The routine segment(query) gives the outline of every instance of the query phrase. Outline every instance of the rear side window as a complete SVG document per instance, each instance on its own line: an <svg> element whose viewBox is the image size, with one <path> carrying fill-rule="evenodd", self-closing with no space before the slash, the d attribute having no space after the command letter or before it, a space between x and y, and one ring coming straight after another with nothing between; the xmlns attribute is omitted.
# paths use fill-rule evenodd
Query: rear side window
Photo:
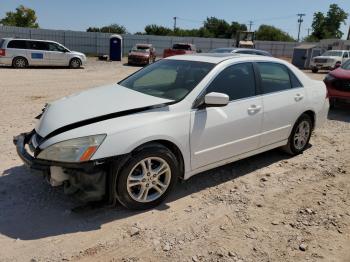
<svg viewBox="0 0 350 262"><path fill-rule="evenodd" d="M289 70L291 82L292 87L294 88L303 87L303 86L300 81L295 75L292 71Z"/></svg>
<svg viewBox="0 0 350 262"><path fill-rule="evenodd" d="M253 67L253 63L242 63L240 64L232 65L223 70L213 81L207 88L206 93L217 92L226 94L230 97L230 101L240 99L251 97L256 95L255 80L255 76Z"/></svg>
<svg viewBox="0 0 350 262"><path fill-rule="evenodd" d="M292 88L292 82L290 78L289 70L283 65L275 63L263 62L261 63L257 63L260 72L262 84L262 90L264 94L282 91L287 90Z"/></svg>
<svg viewBox="0 0 350 262"><path fill-rule="evenodd" d="M25 49L27 49L27 41L23 40L12 40L8 43L7 48Z"/></svg>
<svg viewBox="0 0 350 262"><path fill-rule="evenodd" d="M29 41L29 49L45 51L48 51L49 49L49 44L48 42L34 41Z"/></svg>

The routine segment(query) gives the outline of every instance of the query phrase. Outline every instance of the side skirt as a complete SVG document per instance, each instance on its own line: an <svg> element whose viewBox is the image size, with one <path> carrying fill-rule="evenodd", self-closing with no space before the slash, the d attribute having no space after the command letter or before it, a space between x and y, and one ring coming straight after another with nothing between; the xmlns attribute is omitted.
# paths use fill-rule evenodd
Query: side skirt
<svg viewBox="0 0 350 262"><path fill-rule="evenodd" d="M221 166L240 160L263 152L286 145L288 142L288 140L284 140L279 142L268 145L260 148L256 150L251 151L229 158L207 165L191 171L187 173L185 173L184 177L184 181L195 175L208 170Z"/></svg>

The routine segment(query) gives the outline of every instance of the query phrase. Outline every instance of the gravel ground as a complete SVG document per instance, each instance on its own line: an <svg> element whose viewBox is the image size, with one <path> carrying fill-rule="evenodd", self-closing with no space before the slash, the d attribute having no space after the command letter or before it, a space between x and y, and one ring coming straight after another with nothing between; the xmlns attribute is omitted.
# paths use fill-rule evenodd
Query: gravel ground
<svg viewBox="0 0 350 262"><path fill-rule="evenodd" d="M119 206L115 208L84 208L77 211L71 211L78 203L62 194L61 190L51 188L38 176L32 175L21 163L12 144L12 137L18 133L30 130L35 124L34 118L45 103L81 90L115 82L138 69L137 67L127 67L119 63L99 62L90 59L85 69L79 70L59 69L32 69L18 70L0 67L0 132L0 142L4 151L0 154L0 261L167 261L350 261L350 120L349 107L344 107L331 111L326 125L313 134L310 147L301 155L291 158L276 149L199 175L178 185L168 201L156 209L142 212L131 212ZM324 74L309 75L322 80Z"/></svg>

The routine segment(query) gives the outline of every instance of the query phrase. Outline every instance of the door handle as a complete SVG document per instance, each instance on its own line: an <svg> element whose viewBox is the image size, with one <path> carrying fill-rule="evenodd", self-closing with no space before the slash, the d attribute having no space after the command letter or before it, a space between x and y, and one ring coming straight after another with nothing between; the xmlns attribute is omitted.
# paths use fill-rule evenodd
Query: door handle
<svg viewBox="0 0 350 262"><path fill-rule="evenodd" d="M248 109L248 113L250 114L254 114L260 111L261 110L261 106L253 105L251 105Z"/></svg>
<svg viewBox="0 0 350 262"><path fill-rule="evenodd" d="M297 101L298 102L302 100L304 96L303 95L298 93L299 94L296 94L294 98L296 102Z"/></svg>

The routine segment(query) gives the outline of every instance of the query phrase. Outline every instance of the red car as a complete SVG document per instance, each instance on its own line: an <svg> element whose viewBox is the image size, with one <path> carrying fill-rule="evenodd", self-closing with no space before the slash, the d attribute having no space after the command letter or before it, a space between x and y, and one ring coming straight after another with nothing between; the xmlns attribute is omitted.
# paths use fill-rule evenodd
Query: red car
<svg viewBox="0 0 350 262"><path fill-rule="evenodd" d="M165 49L163 53L163 57L165 58L171 56L177 55L192 54L196 53L196 49L195 45L186 43L176 43L178 44L174 44L172 48Z"/></svg>
<svg viewBox="0 0 350 262"><path fill-rule="evenodd" d="M156 53L155 48L151 45L153 44L136 44L130 52L129 51L128 58L128 64L133 65L146 65L155 62L156 58Z"/></svg>
<svg viewBox="0 0 350 262"><path fill-rule="evenodd" d="M324 81L326 85L328 90L328 94L330 101L330 106L334 106L335 102L338 100L344 101L350 103L350 60L346 61L342 66L337 69L332 71L325 77Z"/></svg>

